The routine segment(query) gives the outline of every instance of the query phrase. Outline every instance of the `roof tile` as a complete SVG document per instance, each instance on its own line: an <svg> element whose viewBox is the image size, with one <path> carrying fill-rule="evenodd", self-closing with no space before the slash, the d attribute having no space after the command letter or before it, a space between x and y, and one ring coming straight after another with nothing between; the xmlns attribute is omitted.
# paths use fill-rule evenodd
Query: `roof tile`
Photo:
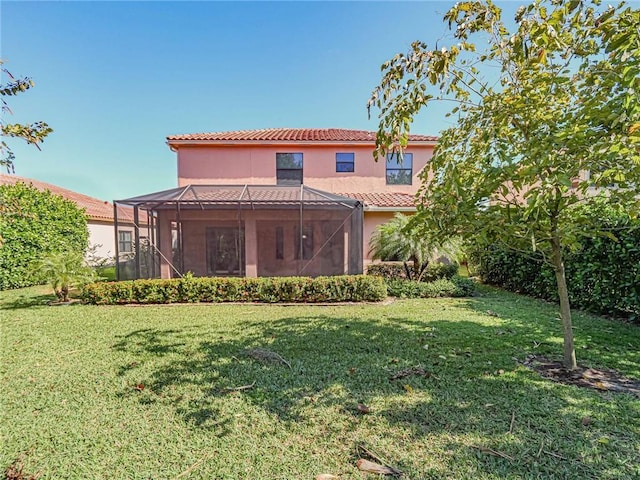
<svg viewBox="0 0 640 480"><path fill-rule="evenodd" d="M247 130L173 135L167 137L167 141L214 141L218 142L231 141L249 141L253 142L270 141L294 142L298 141L319 142L360 142L375 143L376 132L360 130L329 128L324 129L300 128L269 128L271 129ZM409 141L424 141L431 142L436 141L439 137L413 134L409 136Z"/></svg>
<svg viewBox="0 0 640 480"><path fill-rule="evenodd" d="M59 195L68 200L72 201L81 208L85 209L88 219L92 220L113 222L114 218L113 213L113 206L110 202L101 200L51 184L37 180L14 175L0 174L0 185L8 184L10 185L18 183L30 184L39 190L43 191L47 190L56 195ZM133 217L129 207L119 207L119 215L128 220Z"/></svg>
<svg viewBox="0 0 640 480"><path fill-rule="evenodd" d="M341 193L337 194L361 201L367 207L393 207L397 208L408 207L415 207L415 197L411 194L394 192L392 193Z"/></svg>

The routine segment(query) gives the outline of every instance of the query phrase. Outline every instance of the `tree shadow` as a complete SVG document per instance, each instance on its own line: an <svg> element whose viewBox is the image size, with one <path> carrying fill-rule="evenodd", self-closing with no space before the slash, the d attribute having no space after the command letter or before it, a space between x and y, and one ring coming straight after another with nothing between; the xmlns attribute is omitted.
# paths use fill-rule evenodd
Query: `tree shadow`
<svg viewBox="0 0 640 480"><path fill-rule="evenodd" d="M465 445L479 457L479 467L492 473L496 468L507 473L526 472L535 475L560 476L564 468L582 471L585 476L595 475L591 464L576 452L587 452L593 445L592 434L582 426L582 410L595 402L602 412L619 413L620 405L598 399L596 392L583 392L544 380L518 363L523 350L522 337L541 338L549 333L543 324L532 326L520 319L504 319L496 324L450 319L444 311L441 319L426 321L401 317L367 318L332 317L323 315L284 318L273 321L240 319L242 334L229 339L205 334L199 330L151 329L138 330L123 337L112 348L136 358L153 358L144 373L145 391L140 397L142 402L162 402L170 404L189 424L221 436L228 434L234 420L228 402L241 401L285 424L308 423L317 409L337 411L349 427L355 429L363 422L372 420L400 428L412 441L421 441L434 435L447 435L455 445L464 436L478 438L482 445ZM257 347L277 353L291 365L272 359L256 360L247 353ZM495 303L472 299L462 302L463 307L480 312L497 308ZM362 415L357 408L358 403L374 406L371 415ZM118 374L131 379L131 369L123 365ZM544 439L550 442L558 436L564 440L560 445L544 445ZM555 465L559 457L568 459L562 468ZM185 343L185 335L203 338ZM640 416L640 406L629 403ZM398 464L411 473L411 465ZM517 417L519 429L512 428ZM505 458L494 453L507 452Z"/></svg>
<svg viewBox="0 0 640 480"><path fill-rule="evenodd" d="M55 295L49 294L39 295L27 294L23 294L10 301L0 302L0 310L12 310L29 308L41 306L48 306L48 304L56 299Z"/></svg>
<svg viewBox="0 0 640 480"><path fill-rule="evenodd" d="M461 306L485 318L495 317L505 322L505 329L499 334L516 335L523 340L531 347L522 351L523 359L527 355L545 356L550 359L561 361L563 336L562 324L559 315L559 307L553 303L501 290L494 287L484 287L481 295L461 300ZM630 374L638 380L640 376L640 330L639 325L599 316L572 308L574 339L578 363L584 367L630 370Z"/></svg>

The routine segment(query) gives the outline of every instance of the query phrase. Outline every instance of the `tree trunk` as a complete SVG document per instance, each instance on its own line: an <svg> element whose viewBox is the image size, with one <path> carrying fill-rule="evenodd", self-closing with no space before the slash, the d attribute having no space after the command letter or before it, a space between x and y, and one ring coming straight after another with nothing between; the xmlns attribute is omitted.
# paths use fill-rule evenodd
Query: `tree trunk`
<svg viewBox="0 0 640 480"><path fill-rule="evenodd" d="M403 260L403 264L407 278L407 280L412 280L411 270L410 269L407 262Z"/></svg>
<svg viewBox="0 0 640 480"><path fill-rule="evenodd" d="M564 333L564 366L568 369L572 370L577 368L572 327L571 313L566 278L560 242L558 237L555 234L551 243L552 251L552 256L555 273L560 304L560 310Z"/></svg>
<svg viewBox="0 0 640 480"><path fill-rule="evenodd" d="M62 298L62 302L69 302L69 287L65 285L66 286L63 286L61 290Z"/></svg>
<svg viewBox="0 0 640 480"><path fill-rule="evenodd" d="M422 278L427 267L429 263L427 262L426 262L421 265L419 274L417 280L418 281L422 281Z"/></svg>

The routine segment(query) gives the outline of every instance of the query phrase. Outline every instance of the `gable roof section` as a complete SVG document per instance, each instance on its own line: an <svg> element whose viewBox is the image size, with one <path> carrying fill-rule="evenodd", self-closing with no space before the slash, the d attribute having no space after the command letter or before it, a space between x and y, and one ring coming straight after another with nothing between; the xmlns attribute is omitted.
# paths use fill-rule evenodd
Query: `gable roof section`
<svg viewBox="0 0 640 480"><path fill-rule="evenodd" d="M315 144L354 143L375 144L376 133L371 131L330 128L320 129L304 128L272 128L266 129L186 134L167 136L168 145L177 145L203 142L221 144L250 143L311 143ZM412 134L408 137L411 143L431 144L437 141L438 137Z"/></svg>
<svg viewBox="0 0 640 480"><path fill-rule="evenodd" d="M27 185L31 185L37 189L43 191L49 190L52 194L63 196L62 197L73 202L79 207L85 210L89 220L113 222L114 218L113 213L113 206L110 202L101 200L51 184L37 180L14 175L0 174L0 184L4 185L7 184L12 185L18 183L23 183ZM129 221L133 218L131 209L126 207L118 214Z"/></svg>
<svg viewBox="0 0 640 480"><path fill-rule="evenodd" d="M362 202L366 210L385 209L403 211L415 211L415 196L411 194L395 192L393 193L340 193L339 195L358 200Z"/></svg>

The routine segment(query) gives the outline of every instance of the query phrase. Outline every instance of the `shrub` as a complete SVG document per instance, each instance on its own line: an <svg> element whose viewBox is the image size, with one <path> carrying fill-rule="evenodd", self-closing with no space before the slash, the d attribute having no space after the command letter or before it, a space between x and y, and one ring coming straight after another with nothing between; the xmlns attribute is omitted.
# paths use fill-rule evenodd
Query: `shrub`
<svg viewBox="0 0 640 480"><path fill-rule="evenodd" d="M450 279L456 286L456 297L465 297L474 295L476 291L476 282L468 277L456 276L455 276Z"/></svg>
<svg viewBox="0 0 640 480"><path fill-rule="evenodd" d="M380 276L388 280L399 279L407 280L406 271L402 262L383 262L370 264L367 269L367 274L370 275ZM426 268L421 279L422 282L431 282L442 278L449 279L457 275L459 267L457 263L448 264L439 262L432 262ZM412 267L412 262L408 262L410 270Z"/></svg>
<svg viewBox="0 0 640 480"><path fill-rule="evenodd" d="M387 281L387 287L390 296L402 298L425 298L448 297L460 297L469 296L473 294L475 290L475 283L470 279L456 276L450 279L440 279L430 282L420 282L403 279L395 279Z"/></svg>
<svg viewBox="0 0 640 480"><path fill-rule="evenodd" d="M72 252L74 251L49 254L44 256L33 265L34 270L37 270L39 275L46 280L52 288L59 302L68 302L70 289L73 287L94 281L96 277L94 270L86 265L83 256L80 252Z"/></svg>
<svg viewBox="0 0 640 480"><path fill-rule="evenodd" d="M21 183L13 185L0 185L0 290L16 288L45 283L45 280L34 267L35 261L45 256L62 252L84 252L88 244L88 232L85 213L74 203L48 191L41 191L32 186Z"/></svg>
<svg viewBox="0 0 640 480"><path fill-rule="evenodd" d="M565 253L565 266L570 302L573 307L601 314L618 316L637 320L640 316L640 220L632 221L622 212L611 206L600 205L593 208L580 208L575 213L584 216L593 228L608 231L609 235L584 239L578 250ZM554 270L536 254L525 255L506 250L495 245L475 245L469 251L470 261L483 282L499 286L509 290L553 301L558 300Z"/></svg>
<svg viewBox="0 0 640 480"><path fill-rule="evenodd" d="M115 266L106 266L104 267L99 267L95 268L95 271L100 280L101 279L107 281L116 281L116 270Z"/></svg>
<svg viewBox="0 0 640 480"><path fill-rule="evenodd" d="M100 282L84 285L81 296L86 302L94 304L118 304L137 303L146 304L186 302L299 302L304 303L331 302L379 301L387 297L387 289L383 280L379 277L358 275L350 276L316 277L318 278L302 277L236 278L230 277L194 277L189 274L179 279L167 279L139 280L116 282Z"/></svg>

